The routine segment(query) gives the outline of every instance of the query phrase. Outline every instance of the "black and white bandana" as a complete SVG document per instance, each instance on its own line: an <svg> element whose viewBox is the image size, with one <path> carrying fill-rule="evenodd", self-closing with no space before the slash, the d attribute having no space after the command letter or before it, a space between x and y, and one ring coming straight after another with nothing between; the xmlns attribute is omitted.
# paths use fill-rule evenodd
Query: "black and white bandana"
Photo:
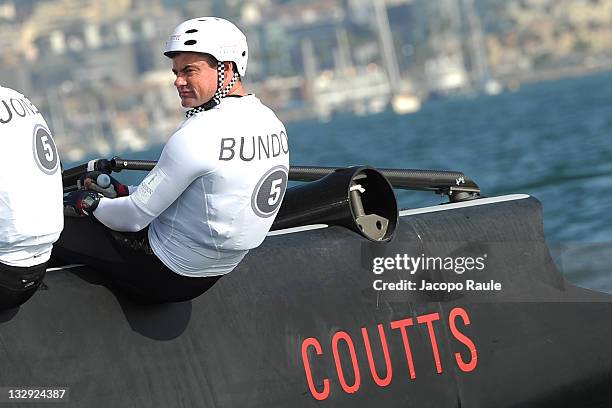
<svg viewBox="0 0 612 408"><path fill-rule="evenodd" d="M217 89L215 94L211 100L195 108L191 109L186 112L186 117L189 118L198 113L211 109L216 105L220 104L222 98L226 97L229 92L235 84L239 76L235 71L228 85L224 88L222 88L225 77L224 70L224 66L223 62L219 61L217 65L217 74L218 80Z"/></svg>

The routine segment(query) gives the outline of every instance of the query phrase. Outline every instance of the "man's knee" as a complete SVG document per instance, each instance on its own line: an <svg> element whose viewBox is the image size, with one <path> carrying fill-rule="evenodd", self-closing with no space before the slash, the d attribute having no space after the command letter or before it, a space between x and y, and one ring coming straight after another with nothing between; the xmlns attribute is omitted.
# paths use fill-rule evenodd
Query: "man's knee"
<svg viewBox="0 0 612 408"><path fill-rule="evenodd" d="M47 263L42 264L29 267L15 267L0 263L0 310L4 310L19 307L30 299L38 289L42 282L45 275Z"/></svg>

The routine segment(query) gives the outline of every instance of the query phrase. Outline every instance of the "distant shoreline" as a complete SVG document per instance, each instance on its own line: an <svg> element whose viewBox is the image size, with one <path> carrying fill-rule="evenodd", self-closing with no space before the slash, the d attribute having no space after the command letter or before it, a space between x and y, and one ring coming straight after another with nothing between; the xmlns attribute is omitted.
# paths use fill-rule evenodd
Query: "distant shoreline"
<svg viewBox="0 0 612 408"><path fill-rule="evenodd" d="M528 74L499 78L507 88L514 84L522 85L525 84L531 84L539 82L560 80L566 78L579 77L612 71L612 60L602 64L586 66L588 65L578 66L561 67L545 69L532 72Z"/></svg>

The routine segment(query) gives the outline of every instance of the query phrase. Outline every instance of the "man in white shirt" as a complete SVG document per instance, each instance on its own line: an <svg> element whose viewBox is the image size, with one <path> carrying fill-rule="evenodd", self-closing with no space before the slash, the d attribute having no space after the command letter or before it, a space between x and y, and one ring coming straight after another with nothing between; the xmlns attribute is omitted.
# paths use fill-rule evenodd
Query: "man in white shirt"
<svg viewBox="0 0 612 408"><path fill-rule="evenodd" d="M289 148L285 127L275 114L253 95L245 93L241 79L245 75L248 56L246 37L229 21L213 17L204 17L186 21L177 26L166 44L165 55L172 59L176 86L183 107L189 108L186 119L167 142L156 166L136 189L126 196L128 188L112 179L113 190L125 192L123 197L108 199L90 191L78 191L69 195L65 203L79 214L91 215L112 230L125 232L114 237L128 246L133 259L146 264L146 271L140 271L134 260L124 272L110 272L112 280L132 295L157 301L179 301L193 298L209 288L220 277L234 269L250 249L260 245L272 225L287 186L289 162ZM96 190L95 173L82 176L83 184Z"/></svg>
<svg viewBox="0 0 612 408"><path fill-rule="evenodd" d="M43 279L54 242L58 239L63 228L62 187L60 164L57 149L46 122L35 106L24 95L11 89L0 86L0 310L19 306L28 300L36 291Z"/></svg>

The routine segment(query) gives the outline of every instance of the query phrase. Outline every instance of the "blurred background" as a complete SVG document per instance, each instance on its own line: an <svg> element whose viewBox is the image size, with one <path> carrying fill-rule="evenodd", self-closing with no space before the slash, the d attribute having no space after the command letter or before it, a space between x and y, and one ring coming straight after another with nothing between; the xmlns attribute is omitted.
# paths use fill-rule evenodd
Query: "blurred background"
<svg viewBox="0 0 612 408"><path fill-rule="evenodd" d="M286 121L312 119L328 120L337 112L351 112L358 115L376 114L390 108L399 113L417 112L426 101L458 95L491 94L517 90L526 83L612 68L612 0L240 0L226 1L127 0L0 0L0 83L23 91L45 112L66 160L80 160L93 151L104 156L114 151L141 150L168 138L181 116L169 62L161 53L167 36L181 20L211 14L232 20L246 33L251 50L246 82L251 89Z"/></svg>
<svg viewBox="0 0 612 408"><path fill-rule="evenodd" d="M0 0L0 84L22 91L37 105L48 121L65 165L96 157L158 158L162 145L185 116L172 82L171 62L161 54L167 37L183 19L213 15L233 20L247 35L250 51L245 85L286 122L291 148L291 164L345 166L359 163L387 167L457 170L465 172L479 184L486 195L528 193L543 201L546 234L565 273L584 285L611 291L612 175L612 0L233 0L229 1L143 0ZM442 200L413 192L399 192L402 208L438 203ZM143 175L121 174L130 183Z"/></svg>

